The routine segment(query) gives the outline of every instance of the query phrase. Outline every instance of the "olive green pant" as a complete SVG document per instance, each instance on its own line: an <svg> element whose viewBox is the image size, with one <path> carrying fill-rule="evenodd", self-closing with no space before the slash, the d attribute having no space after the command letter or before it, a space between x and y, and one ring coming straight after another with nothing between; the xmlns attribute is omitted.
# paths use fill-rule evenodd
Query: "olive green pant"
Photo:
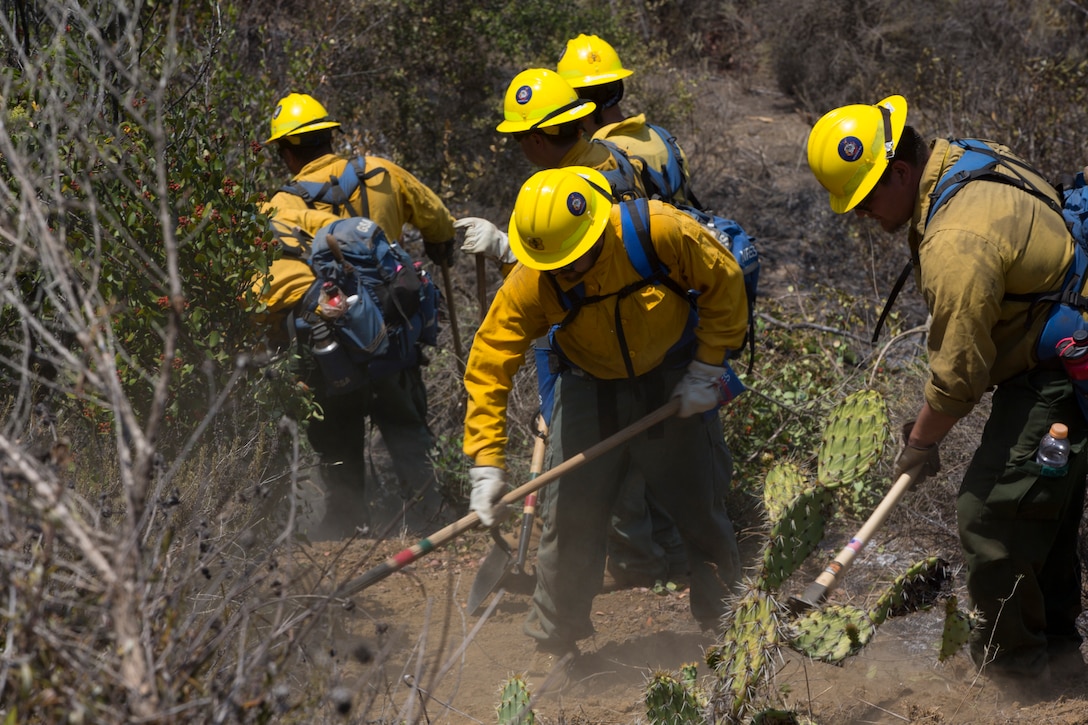
<svg viewBox="0 0 1088 725"><path fill-rule="evenodd" d="M1084 504L1086 464L1086 426L1068 381L1062 372L1037 368L997 387L992 399L992 412L960 488L957 504L960 537L968 568L967 583L972 603L982 614L985 624L972 632L971 655L976 664L1016 674L1037 675L1048 665L1047 640L1076 637L1074 622L1080 612L1081 573L1077 552L1077 535ZM1039 442L1054 421L1068 425L1071 448L1069 471L1061 477L1042 476L1042 467L1034 461Z"/></svg>
<svg viewBox="0 0 1088 725"><path fill-rule="evenodd" d="M400 497L421 497L426 503L428 516L440 505L441 498L430 457L435 440L427 423L427 397L420 367L408 367L370 381L360 389L340 396L317 395L317 401L322 406L323 418L308 421L307 436L322 463L322 477L328 489L326 521L332 527L347 531L366 523L381 527L393 512L382 509L373 513L380 520L371 521L364 493L366 474L367 418L380 429L398 480ZM370 491L366 498L376 498L378 491Z"/></svg>
<svg viewBox="0 0 1088 725"><path fill-rule="evenodd" d="M716 626L742 574L734 531L720 494L729 482L716 480L721 474L720 456L726 451L721 425L716 416L694 416L682 419L674 416L573 470L542 490L541 516L544 527L538 550L537 583L525 632L546 647L566 647L594 633L590 617L593 598L601 588L612 512L631 465L642 472L648 492L676 524L683 540L691 567L690 607L695 619L705 626ZM684 370L655 372L634 381L598 381L566 372L559 379L549 441L549 468L603 440L614 429L625 427L663 405Z"/></svg>

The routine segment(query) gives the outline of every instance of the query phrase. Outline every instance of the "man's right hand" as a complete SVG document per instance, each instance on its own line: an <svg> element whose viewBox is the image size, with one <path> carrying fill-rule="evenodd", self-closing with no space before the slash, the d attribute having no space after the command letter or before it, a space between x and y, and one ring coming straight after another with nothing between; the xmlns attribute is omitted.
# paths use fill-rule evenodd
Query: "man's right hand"
<svg viewBox="0 0 1088 725"><path fill-rule="evenodd" d="M474 217L465 217L454 221L454 227L464 231L464 242L460 249L465 253L482 255L488 259L492 259L504 264L514 264L517 260L509 246L508 237L493 224L485 219Z"/></svg>
<svg viewBox="0 0 1088 725"><path fill-rule="evenodd" d="M472 486L470 498L470 507L478 516L483 525L490 528L501 523L509 515L509 507L501 501L502 496L507 492L507 487L504 470L496 467L486 466L476 466L469 469L469 476Z"/></svg>
<svg viewBox="0 0 1088 725"><path fill-rule="evenodd" d="M939 447L937 443L922 447L910 444L910 437L914 424L914 420L904 424L902 428L902 447L894 462L894 473L896 480L905 473L918 469L916 476L912 482L911 487L916 486L929 476L934 475L941 470Z"/></svg>

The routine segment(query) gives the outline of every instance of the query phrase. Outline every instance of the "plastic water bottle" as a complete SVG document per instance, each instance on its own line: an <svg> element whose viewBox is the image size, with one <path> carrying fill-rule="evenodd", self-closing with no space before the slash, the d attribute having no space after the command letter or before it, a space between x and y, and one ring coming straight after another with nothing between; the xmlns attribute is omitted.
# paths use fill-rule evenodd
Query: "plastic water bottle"
<svg viewBox="0 0 1088 725"><path fill-rule="evenodd" d="M1068 462L1070 450L1067 425L1060 423L1053 423L1050 428L1048 434L1044 436L1039 445L1036 460L1043 468L1042 475L1051 476L1060 476L1065 474L1068 469Z"/></svg>

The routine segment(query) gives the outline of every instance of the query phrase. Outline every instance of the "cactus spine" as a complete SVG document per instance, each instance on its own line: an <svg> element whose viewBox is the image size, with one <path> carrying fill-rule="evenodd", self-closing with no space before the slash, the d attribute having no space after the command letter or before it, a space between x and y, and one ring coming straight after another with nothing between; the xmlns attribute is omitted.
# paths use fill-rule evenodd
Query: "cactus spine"
<svg viewBox="0 0 1088 725"><path fill-rule="evenodd" d="M513 675L504 685L501 691L501 700L497 709L498 719L498 725L535 725L535 715L530 707L530 695L525 680L517 675Z"/></svg>
<svg viewBox="0 0 1088 725"><path fill-rule="evenodd" d="M658 672L653 675L648 685L645 698L648 719L651 725L687 725L705 722L704 709L706 705L706 699L697 687L696 666L692 663L681 668L681 680L677 679L667 672Z"/></svg>

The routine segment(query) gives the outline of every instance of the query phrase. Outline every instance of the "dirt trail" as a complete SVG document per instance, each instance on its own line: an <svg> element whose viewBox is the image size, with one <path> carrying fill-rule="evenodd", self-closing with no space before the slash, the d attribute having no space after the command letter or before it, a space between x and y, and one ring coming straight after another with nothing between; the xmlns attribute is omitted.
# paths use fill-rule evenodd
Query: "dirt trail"
<svg viewBox="0 0 1088 725"><path fill-rule="evenodd" d="M535 699L533 708L541 724L632 724L646 721L642 690L655 670L675 671L685 663L698 662L701 677L710 678L702 653L715 639L701 633L688 612L687 592L658 594L644 588L599 594L592 610L597 636L582 642L583 655L556 689L529 638L521 632L530 597L507 593L481 628L472 635L479 618L466 615L464 605L478 565L492 544L485 532L472 531L456 544L431 554L354 597L354 609L337 613L332 634L319 648L333 657L340 675L326 687L343 686L355 694L357 707L371 701L363 722L387 722L415 716L428 723L495 723L500 686L513 674L525 675ZM1049 681L1018 687L977 676L964 652L939 665L936 654L943 620L937 609L888 620L863 652L839 666L809 661L786 649L771 683L760 696L762 705L791 708L821 723L1088 723L1088 668L1072 659L1054 667ZM362 561L377 562L414 541L385 542L378 551L367 553L373 542L351 543L335 576L341 581L363 570ZM847 602L854 591L873 586L872 576L902 567L885 553L861 558L850 587L832 597ZM310 551L318 557L335 556L341 544L315 544ZM806 573L801 573L783 587L785 593L804 585ZM417 682L425 694L412 700L409 682ZM468 647L453 656L469 637Z"/></svg>

